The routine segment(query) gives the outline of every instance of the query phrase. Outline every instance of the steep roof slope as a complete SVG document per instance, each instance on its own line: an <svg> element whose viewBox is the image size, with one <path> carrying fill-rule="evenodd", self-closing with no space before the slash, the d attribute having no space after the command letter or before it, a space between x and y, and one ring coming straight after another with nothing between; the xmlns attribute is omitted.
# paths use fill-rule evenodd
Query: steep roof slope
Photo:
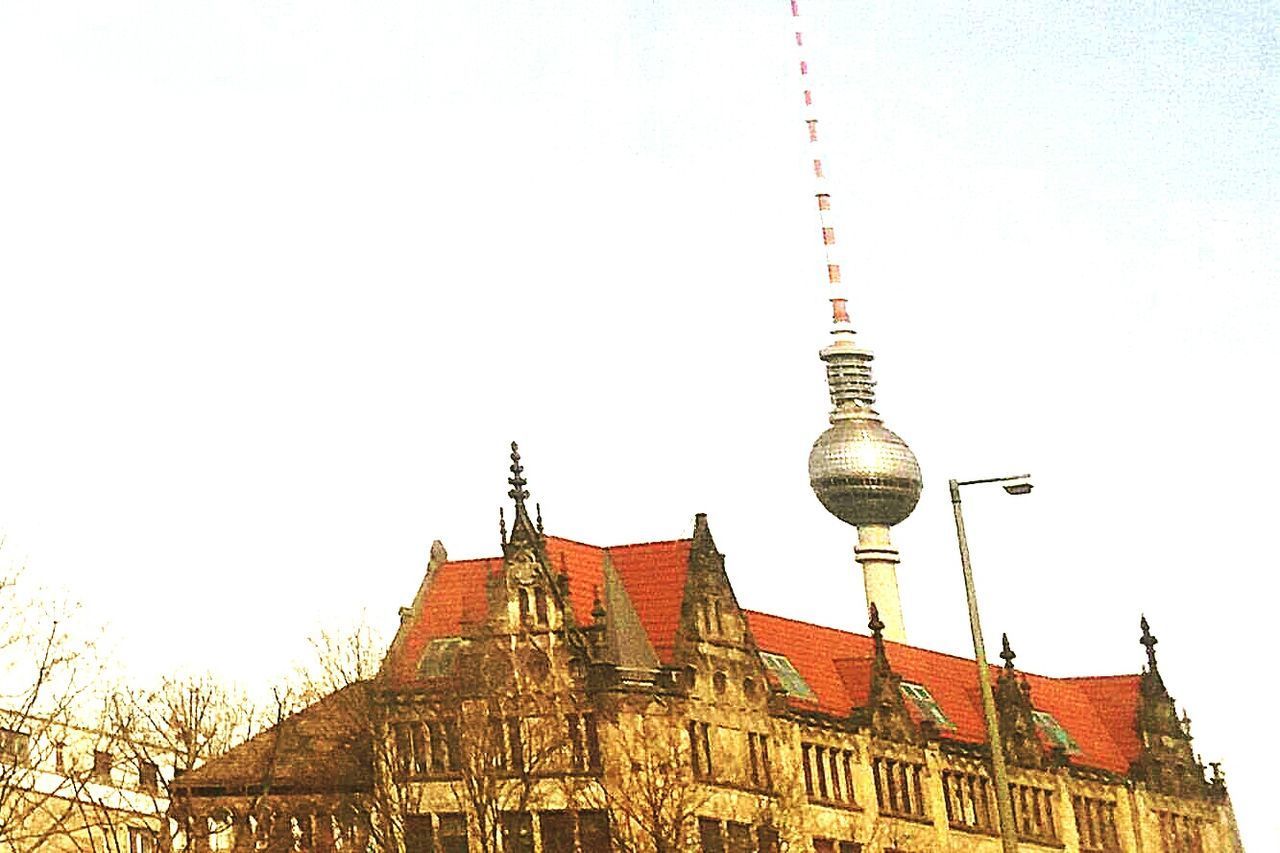
<svg viewBox="0 0 1280 853"><path fill-rule="evenodd" d="M206 764L177 778L173 783L175 790L200 794L273 792L281 794L372 790L372 752L368 727L362 720L371 687L368 682L358 682L331 694Z"/></svg>

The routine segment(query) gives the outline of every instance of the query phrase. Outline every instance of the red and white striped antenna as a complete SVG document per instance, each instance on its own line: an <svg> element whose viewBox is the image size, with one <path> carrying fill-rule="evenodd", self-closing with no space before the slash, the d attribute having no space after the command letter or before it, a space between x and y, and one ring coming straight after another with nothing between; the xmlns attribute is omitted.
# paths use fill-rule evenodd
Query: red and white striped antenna
<svg viewBox="0 0 1280 853"><path fill-rule="evenodd" d="M791 12L805 107L804 117L809 141L815 185L815 197L827 272L826 288L831 308L832 333L854 332L848 313L848 296L841 277L830 192L827 185L824 160L820 144L811 69L807 56L802 18L799 7L799 0L790 0Z"/></svg>

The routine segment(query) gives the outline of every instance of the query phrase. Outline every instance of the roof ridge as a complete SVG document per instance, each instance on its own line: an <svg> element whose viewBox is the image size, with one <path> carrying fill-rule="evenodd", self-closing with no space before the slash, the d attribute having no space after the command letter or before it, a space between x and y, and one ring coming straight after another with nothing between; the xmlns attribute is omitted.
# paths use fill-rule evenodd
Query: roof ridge
<svg viewBox="0 0 1280 853"><path fill-rule="evenodd" d="M681 537L683 538L654 540L642 542L617 545L606 546L605 550L617 550L651 546L656 545L671 545L683 543L692 543L692 537Z"/></svg>

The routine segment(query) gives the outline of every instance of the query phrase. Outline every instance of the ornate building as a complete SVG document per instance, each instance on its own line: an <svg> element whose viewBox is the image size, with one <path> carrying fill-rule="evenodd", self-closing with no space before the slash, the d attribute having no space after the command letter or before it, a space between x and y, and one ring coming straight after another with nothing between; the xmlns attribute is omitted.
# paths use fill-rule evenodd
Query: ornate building
<svg viewBox="0 0 1280 853"><path fill-rule="evenodd" d="M340 691L176 782L175 816L188 827L188 849L272 850L543 851L890 851L997 850L996 819L973 661L888 641L874 607L868 634L855 634L741 609L705 516L697 516L689 539L600 548L548 535L529 512L522 468L513 447L513 525L494 558L451 560L439 542L376 679ZM1022 849L1081 851L1224 851L1240 849L1223 777L1216 767L1208 780L1158 670L1154 638L1142 622L1148 664L1140 674L1062 679L1020 671L1007 638L993 678Z"/></svg>

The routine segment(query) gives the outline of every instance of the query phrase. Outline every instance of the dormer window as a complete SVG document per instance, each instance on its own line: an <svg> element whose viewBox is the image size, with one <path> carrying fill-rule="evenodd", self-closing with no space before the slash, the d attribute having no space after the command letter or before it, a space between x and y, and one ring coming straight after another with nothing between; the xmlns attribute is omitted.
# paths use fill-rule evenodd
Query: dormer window
<svg viewBox="0 0 1280 853"><path fill-rule="evenodd" d="M765 666L777 679L782 689L789 695L803 699L817 700L817 696L789 659L784 655L761 651L758 655Z"/></svg>
<svg viewBox="0 0 1280 853"><path fill-rule="evenodd" d="M901 691L904 697L912 703L924 718L933 722L941 729L955 730L956 726L945 715L936 701L925 686L903 682L901 686Z"/></svg>
<svg viewBox="0 0 1280 853"><path fill-rule="evenodd" d="M1052 714L1034 709L1033 716L1038 732L1048 741L1051 746L1062 748L1067 755L1078 755L1081 751L1078 745L1067 731L1056 719Z"/></svg>

